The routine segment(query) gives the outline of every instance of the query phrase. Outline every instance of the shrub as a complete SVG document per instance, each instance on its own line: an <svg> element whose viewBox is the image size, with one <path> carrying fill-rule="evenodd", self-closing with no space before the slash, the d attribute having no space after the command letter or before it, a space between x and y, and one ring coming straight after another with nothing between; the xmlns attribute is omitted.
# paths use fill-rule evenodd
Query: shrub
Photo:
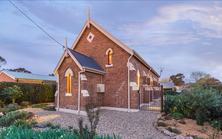
<svg viewBox="0 0 222 139"><path fill-rule="evenodd" d="M48 127L52 127L54 125L50 122L47 122L45 126Z"/></svg>
<svg viewBox="0 0 222 139"><path fill-rule="evenodd" d="M28 101L32 104L40 103L53 102L54 100L54 94L56 90L56 84L38 84L26 83L8 82L0 82L0 96L3 92L4 88L11 87L15 85L17 85L21 90L23 94L23 96L15 100L19 104L23 101ZM2 95L2 96L1 100L5 100L6 105L9 101L5 95Z"/></svg>
<svg viewBox="0 0 222 139"><path fill-rule="evenodd" d="M20 87L19 87L16 85L12 86L14 87L8 87L4 88L3 92L4 93L0 95L6 95L6 99L7 98L11 99L12 103L16 103L15 102L16 99L21 97L23 95L21 90Z"/></svg>
<svg viewBox="0 0 222 139"><path fill-rule="evenodd" d="M23 108L27 108L30 104L30 102L26 101L24 101L19 105Z"/></svg>
<svg viewBox="0 0 222 139"><path fill-rule="evenodd" d="M26 120L20 119L18 119L14 121L12 125L19 126L23 127L23 128L27 127L29 129L33 128L31 127L36 123L32 122L27 122Z"/></svg>
<svg viewBox="0 0 222 139"><path fill-rule="evenodd" d="M158 126L166 127L167 125L163 122L157 122Z"/></svg>
<svg viewBox="0 0 222 139"><path fill-rule="evenodd" d="M173 90L166 90L168 91L164 91L164 95L176 95L181 94Z"/></svg>
<svg viewBox="0 0 222 139"><path fill-rule="evenodd" d="M196 116L196 119L197 125L202 125L203 127L205 120L206 122L206 116L202 111L198 111L195 116Z"/></svg>
<svg viewBox="0 0 222 139"><path fill-rule="evenodd" d="M8 126L12 124L15 120L20 119L26 119L28 114L26 111L14 111L7 113L7 114L2 116L0 119L0 125L3 126Z"/></svg>
<svg viewBox="0 0 222 139"><path fill-rule="evenodd" d="M3 103L1 99L0 102L0 107L1 109L4 105L4 101Z"/></svg>
<svg viewBox="0 0 222 139"><path fill-rule="evenodd" d="M175 129L172 129L172 133L173 132L177 134L180 134L181 132L177 129L173 128Z"/></svg>
<svg viewBox="0 0 222 139"><path fill-rule="evenodd" d="M184 115L183 117L183 114L179 113L174 113L173 116L174 119L178 120L183 119Z"/></svg>
<svg viewBox="0 0 222 139"><path fill-rule="evenodd" d="M199 111L202 111L202 116L203 114L206 116L210 114L210 108L215 107L221 107L222 102L222 98L215 90L210 88L211 89L204 89L204 88L200 86L201 87L196 87L192 88L189 90L185 90L180 96L181 103L183 104L185 112L183 114L188 117L189 116L191 116L191 118L195 118L197 116L194 114L199 113ZM188 115L191 114L193 115Z"/></svg>
<svg viewBox="0 0 222 139"><path fill-rule="evenodd" d="M79 132L77 132L77 135L75 132L71 132L68 130L63 128L61 129L55 129L53 130L49 129L41 131L40 130L36 131L35 131L32 129L28 129L27 126L25 127L12 125L13 126L11 126L7 128L3 128L1 132L0 133L0 138L15 139L15 138L26 139L26 138L29 139L31 138L36 139L36 138L40 139L55 138L55 139L62 138L71 139L76 138L74 139L79 139ZM117 137L114 133L113 136L109 135L110 134L105 134L100 136L97 134L96 133L94 139L120 139L122 138L118 135ZM89 135L88 137L86 133L84 136L84 139L88 139ZM76 131L78 131L77 129Z"/></svg>
<svg viewBox="0 0 222 139"><path fill-rule="evenodd" d="M19 108L18 104L14 103L7 105L2 111L2 112L4 115L8 113L9 112L18 110Z"/></svg>

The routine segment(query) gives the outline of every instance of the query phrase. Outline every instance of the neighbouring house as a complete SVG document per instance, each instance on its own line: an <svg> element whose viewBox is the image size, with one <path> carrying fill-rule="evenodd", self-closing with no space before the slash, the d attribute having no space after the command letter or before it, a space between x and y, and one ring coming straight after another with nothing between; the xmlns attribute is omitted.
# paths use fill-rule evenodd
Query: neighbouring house
<svg viewBox="0 0 222 139"><path fill-rule="evenodd" d="M99 98L100 108L102 109L117 110L122 111L137 112L142 104L148 104L154 100L159 98L158 94L160 94L159 74L136 52L124 44L96 23L90 18L88 12L88 18L81 31L74 42L71 48L67 48L67 39L65 50L53 73L58 75L57 90L55 94L55 104L57 111L66 112L77 114L86 115L84 106L88 103L89 99L93 98L96 102ZM151 95L147 95L148 91L152 91ZM142 96L147 96L146 98Z"/></svg>
<svg viewBox="0 0 222 139"><path fill-rule="evenodd" d="M176 92L181 93L182 91L182 86L174 86L174 88Z"/></svg>
<svg viewBox="0 0 222 139"><path fill-rule="evenodd" d="M163 85L163 90L165 91L170 90L174 90L174 83L160 83L160 85Z"/></svg>
<svg viewBox="0 0 222 139"><path fill-rule="evenodd" d="M36 74L29 73L17 72L5 70L4 70L0 72L0 82L11 82L28 83L33 83L50 84L56 84L57 77L55 76L40 75Z"/></svg>

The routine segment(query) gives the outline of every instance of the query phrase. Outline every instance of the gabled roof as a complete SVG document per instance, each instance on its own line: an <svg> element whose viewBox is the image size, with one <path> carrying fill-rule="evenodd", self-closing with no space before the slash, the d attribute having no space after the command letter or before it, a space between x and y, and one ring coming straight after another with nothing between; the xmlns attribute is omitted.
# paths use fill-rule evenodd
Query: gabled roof
<svg viewBox="0 0 222 139"><path fill-rule="evenodd" d="M81 65L83 67L89 68L97 70L104 72L103 68L91 57L86 56L82 54L68 48L68 49L78 61Z"/></svg>
<svg viewBox="0 0 222 139"><path fill-rule="evenodd" d="M89 71L95 73L102 74L106 73L105 72L101 66L91 57L89 57L77 52L66 47L66 48L56 67L54 70L54 73L56 73L64 60L67 54L69 54L72 59L77 65L80 69L81 70Z"/></svg>
<svg viewBox="0 0 222 139"><path fill-rule="evenodd" d="M94 26L96 28L106 36L119 46L127 52L132 55L133 55L139 60L147 67L156 75L159 77L161 76L148 64L143 60L139 54L138 54L133 50L127 46L123 43L108 32L92 20L93 19L88 18L82 29L77 37L77 38L73 44L71 48L73 51L74 49L78 43L80 39L83 34L83 33L90 24Z"/></svg>
<svg viewBox="0 0 222 139"><path fill-rule="evenodd" d="M4 73L10 77L15 80L16 79L22 79L37 80L52 81L56 81L57 79L57 77L55 76L41 75L29 73L17 72L5 70L3 70L0 74Z"/></svg>

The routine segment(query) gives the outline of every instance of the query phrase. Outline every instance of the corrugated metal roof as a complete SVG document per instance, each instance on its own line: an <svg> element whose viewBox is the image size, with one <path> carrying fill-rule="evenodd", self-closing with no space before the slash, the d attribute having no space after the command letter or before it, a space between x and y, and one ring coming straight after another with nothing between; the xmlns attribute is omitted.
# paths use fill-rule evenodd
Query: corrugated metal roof
<svg viewBox="0 0 222 139"><path fill-rule="evenodd" d="M5 70L3 71L5 72L11 76L18 79L27 79L38 80L51 81L55 81L57 80L57 76L40 75L36 74L29 73L17 72Z"/></svg>
<svg viewBox="0 0 222 139"><path fill-rule="evenodd" d="M81 65L81 66L86 67L97 70L102 71L104 72L103 68L91 57L86 56L82 54L68 48L69 50L78 61Z"/></svg>
<svg viewBox="0 0 222 139"><path fill-rule="evenodd" d="M174 88L174 83L160 83L160 85L163 85L163 88Z"/></svg>

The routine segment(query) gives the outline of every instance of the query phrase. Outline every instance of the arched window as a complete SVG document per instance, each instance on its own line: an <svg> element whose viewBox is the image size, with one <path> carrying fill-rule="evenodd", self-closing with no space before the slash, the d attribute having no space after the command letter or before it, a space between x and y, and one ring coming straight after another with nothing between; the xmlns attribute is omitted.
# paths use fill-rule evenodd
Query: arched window
<svg viewBox="0 0 222 139"><path fill-rule="evenodd" d="M108 52L108 65L111 65L112 63L112 53L110 49Z"/></svg>
<svg viewBox="0 0 222 139"><path fill-rule="evenodd" d="M73 75L73 73L71 69L69 68L68 68L65 73L65 75L67 79L67 93L71 93L71 78Z"/></svg>
<svg viewBox="0 0 222 139"><path fill-rule="evenodd" d="M68 71L67 80L67 93L71 93L71 75Z"/></svg>
<svg viewBox="0 0 222 139"><path fill-rule="evenodd" d="M140 74L138 69L137 74L137 85L139 89L140 86Z"/></svg>
<svg viewBox="0 0 222 139"><path fill-rule="evenodd" d="M110 48L106 51L107 59L107 63L106 67L110 67L113 66L112 61L112 56L113 52L111 48Z"/></svg>
<svg viewBox="0 0 222 139"><path fill-rule="evenodd" d="M153 79L151 75L150 77L150 86L154 87L153 86Z"/></svg>

